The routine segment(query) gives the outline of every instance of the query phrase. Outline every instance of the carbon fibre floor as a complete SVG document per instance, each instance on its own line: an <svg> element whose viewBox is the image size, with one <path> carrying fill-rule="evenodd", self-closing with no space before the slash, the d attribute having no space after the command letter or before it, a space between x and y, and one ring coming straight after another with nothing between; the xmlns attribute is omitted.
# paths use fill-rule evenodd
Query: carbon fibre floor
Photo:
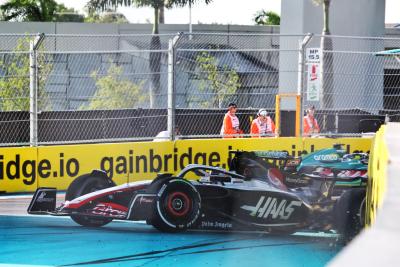
<svg viewBox="0 0 400 267"><path fill-rule="evenodd" d="M297 234L283 237L264 234L236 234L193 232L174 234L160 233L151 227L141 223L115 221L104 227L95 229L78 226L70 218L43 216L12 216L0 215L0 266L23 266L27 265L42 266L186 266L194 267L201 266L297 266L323 266L337 254L341 247L336 244L334 235Z"/></svg>

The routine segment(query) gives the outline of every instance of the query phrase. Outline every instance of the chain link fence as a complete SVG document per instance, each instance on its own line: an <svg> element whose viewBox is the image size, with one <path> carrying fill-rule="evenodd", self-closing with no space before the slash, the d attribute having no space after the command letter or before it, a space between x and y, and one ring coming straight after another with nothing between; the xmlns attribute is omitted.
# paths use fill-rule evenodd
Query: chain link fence
<svg viewBox="0 0 400 267"><path fill-rule="evenodd" d="M348 135L353 133L374 132L385 120L398 121L400 112L400 78L399 74L400 64L394 55L385 57L380 55L382 51L400 46L400 39L336 36L326 37L316 34L308 44L306 49L320 48L320 62L306 62L305 74L306 78L303 87L302 96L304 107L315 106L317 110L317 118L320 123L322 134Z"/></svg>
<svg viewBox="0 0 400 267"><path fill-rule="evenodd" d="M245 133L249 133L250 124L258 109L265 108L269 110L272 115L275 107L275 97L279 90L279 36L275 35L214 34L197 34L195 35L184 35L178 42L176 46L176 73L175 77L176 83L175 89L176 101L176 107L183 111L176 115L176 121L182 134L194 137L220 137L220 131L224 114L228 103L235 102L239 108L238 113L241 123L241 127Z"/></svg>
<svg viewBox="0 0 400 267"><path fill-rule="evenodd" d="M0 116L0 135L1 143L5 145L10 145L24 143L29 143L29 111L30 103L29 86L30 82L29 47L29 42L35 35L31 35L6 34L0 36L0 105L1 109Z"/></svg>
<svg viewBox="0 0 400 267"><path fill-rule="evenodd" d="M305 46L300 46L307 36L300 35L253 34L182 34L173 46L168 45L176 35L47 35L35 51L36 75L33 84L30 70L32 51L28 45L37 35L0 35L0 128L2 145L26 145L134 140L153 140L158 133L169 129L172 124L179 127L178 138L219 138L222 121L228 103L237 102L241 127L247 134L259 108L265 108L275 120L276 94L300 93L302 97L302 109L312 105L316 107L316 117L320 125L322 135L359 135L363 132L373 131L385 120L398 121L400 113L400 65L395 56L380 56L380 50L400 47L400 39L332 36L328 38L317 35L312 36ZM282 135L294 135L295 121L295 103L288 99L282 103L281 125ZM32 143L32 112L37 114L37 141ZM31 108L33 89L37 95L37 110ZM318 55L318 60L309 56L314 52Z"/></svg>

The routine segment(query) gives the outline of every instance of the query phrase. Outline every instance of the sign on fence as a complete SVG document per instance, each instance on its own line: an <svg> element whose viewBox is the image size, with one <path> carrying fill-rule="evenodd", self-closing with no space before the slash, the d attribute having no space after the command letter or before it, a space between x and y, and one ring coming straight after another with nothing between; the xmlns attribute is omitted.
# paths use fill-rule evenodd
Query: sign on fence
<svg viewBox="0 0 400 267"><path fill-rule="evenodd" d="M54 187L61 191L67 189L74 179L83 174L88 173L95 169L103 169L116 184L143 180L154 179L158 173L171 173L176 174L188 164L203 164L217 167L228 168L228 163L232 156L228 151L265 151L269 150L280 151L286 151L289 155L298 156L331 146L336 143L344 144L349 152L365 152L370 150L371 138L343 138L339 139L325 138L285 138L239 138L235 140L229 139L212 139L213 145L209 146L210 140L205 139L156 142L141 142L50 146L4 148L0 148L0 193L33 192L39 187Z"/></svg>
<svg viewBox="0 0 400 267"><path fill-rule="evenodd" d="M320 69L321 49L319 48L307 48L306 51L306 61L308 70L307 73L307 101L319 101L319 97L321 88L321 74Z"/></svg>

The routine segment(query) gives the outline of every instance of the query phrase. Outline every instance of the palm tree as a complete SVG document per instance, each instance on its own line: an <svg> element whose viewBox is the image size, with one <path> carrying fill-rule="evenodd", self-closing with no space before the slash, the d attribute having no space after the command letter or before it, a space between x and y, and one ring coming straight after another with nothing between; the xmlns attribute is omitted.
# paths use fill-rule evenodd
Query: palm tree
<svg viewBox="0 0 400 267"><path fill-rule="evenodd" d="M254 16L254 22L258 25L280 25L280 16L276 13L272 11L259 10Z"/></svg>
<svg viewBox="0 0 400 267"><path fill-rule="evenodd" d="M324 94L323 100L324 108L328 108L328 109L333 107L333 56L331 52L326 52L322 54L321 71L324 75L322 77L322 86ZM329 22L329 12L330 4L332 0L323 0L324 20L322 35L321 40L321 51L332 51L333 47L332 38L330 37Z"/></svg>
<svg viewBox="0 0 400 267"><path fill-rule="evenodd" d="M94 10L104 10L111 7L115 8L119 6L130 6L134 5L138 7L142 7L146 6L154 8L154 12L153 35L151 39L150 46L150 50L155 51L161 49L161 44L159 36L160 10L161 12L161 20L163 23L163 11L164 7L171 8L175 6L183 7L189 4L193 4L196 2L202 1L208 4L213 0L90 0L87 5L88 8ZM159 95L160 89L160 71L161 53L157 52L151 52L149 56L149 67L152 74L151 80L150 97L150 107L156 107L159 101L157 101L156 96Z"/></svg>
<svg viewBox="0 0 400 267"><path fill-rule="evenodd" d="M314 3L318 5L322 4L323 8L323 28L320 43L321 48L322 52L321 65L321 86L323 95L322 98L322 108L325 110L333 108L333 90L334 81L333 70L333 54L329 51L333 51L333 47L332 38L330 37L329 22L329 13L330 5L333 0L313 0ZM322 125L322 129L327 129L327 121L325 114Z"/></svg>
<svg viewBox="0 0 400 267"><path fill-rule="evenodd" d="M2 13L2 19L6 21L55 21L58 13L66 10L65 6L61 4L56 3L55 0L9 0L4 4L0 5L0 9Z"/></svg>
<svg viewBox="0 0 400 267"><path fill-rule="evenodd" d="M322 60L321 61L321 82L323 93L323 108L328 109L333 107L333 55L328 51L332 51L333 48L332 39L330 36L329 23L329 11L332 0L312 0L318 5L322 4L323 8L323 19L324 17L323 25L323 29L321 39Z"/></svg>

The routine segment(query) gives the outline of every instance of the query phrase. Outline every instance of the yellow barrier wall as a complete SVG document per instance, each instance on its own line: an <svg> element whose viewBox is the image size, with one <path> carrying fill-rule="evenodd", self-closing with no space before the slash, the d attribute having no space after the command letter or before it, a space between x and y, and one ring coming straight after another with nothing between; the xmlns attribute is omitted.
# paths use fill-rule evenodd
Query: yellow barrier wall
<svg viewBox="0 0 400 267"><path fill-rule="evenodd" d="M35 191L37 187L37 181L35 172L37 171L37 148L23 147L19 148L0 148L0 192L12 192L31 191Z"/></svg>
<svg viewBox="0 0 400 267"><path fill-rule="evenodd" d="M386 127L382 126L375 136L371 148L371 152L368 169L369 176L367 188L366 211L365 222L367 226L371 226L371 225L375 220L377 211L382 204L384 195L386 190L387 170L387 166L389 157L387 145L385 139L385 133Z"/></svg>
<svg viewBox="0 0 400 267"><path fill-rule="evenodd" d="M287 150L292 156L297 156L304 152L310 152L329 147L336 143L344 143L350 152L359 151L369 151L371 144L371 139L357 138L330 139L320 138L244 138L242 139L221 139L183 140L159 142L137 142L113 144L97 144L50 146L31 148L0 148L0 192L32 192L38 187L55 187L60 190L64 190L78 176L96 169L104 169L118 185L127 182L154 178L157 173L178 173L182 167L190 163L195 163L226 167L230 150Z"/></svg>

